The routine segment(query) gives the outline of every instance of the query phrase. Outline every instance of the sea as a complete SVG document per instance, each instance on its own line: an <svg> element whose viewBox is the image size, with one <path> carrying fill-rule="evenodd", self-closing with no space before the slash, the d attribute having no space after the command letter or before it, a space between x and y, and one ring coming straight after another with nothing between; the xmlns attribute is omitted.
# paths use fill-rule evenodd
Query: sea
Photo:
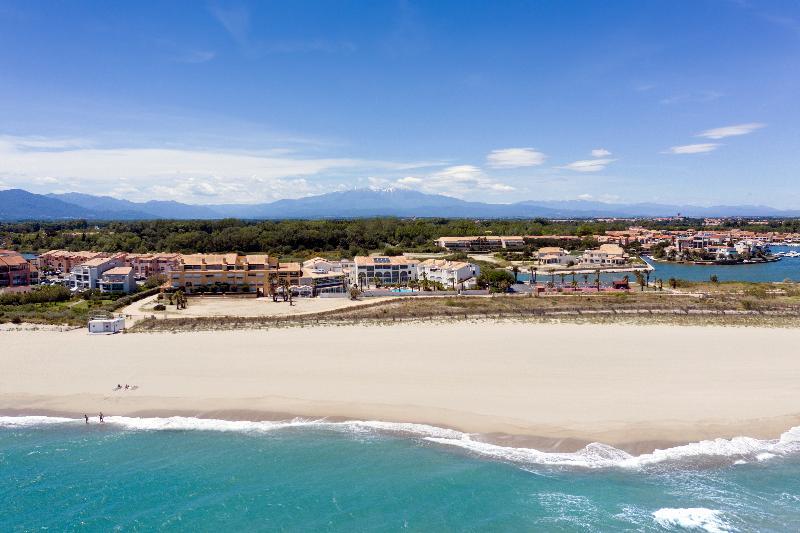
<svg viewBox="0 0 800 533"><path fill-rule="evenodd" d="M52 417L0 417L0 531L574 531L800 531L800 428L791 429L774 441L743 438L699 442L637 456L598 443L574 453L545 453L530 449L497 447L452 430L412 424L294 420L286 422L238 422L189 418L141 418L107 417L105 423Z"/></svg>

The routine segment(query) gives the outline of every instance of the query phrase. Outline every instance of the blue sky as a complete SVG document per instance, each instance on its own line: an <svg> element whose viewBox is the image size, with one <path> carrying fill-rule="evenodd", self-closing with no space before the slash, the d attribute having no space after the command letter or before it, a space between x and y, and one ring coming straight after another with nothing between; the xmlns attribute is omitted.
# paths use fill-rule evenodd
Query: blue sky
<svg viewBox="0 0 800 533"><path fill-rule="evenodd" d="M36 192L80 191L138 200L172 199L193 203L258 202L356 187L404 187L488 202L589 198L603 201L713 204L756 203L800 209L798 178L800 141L800 2L731 0L575 2L366 1L340 2L41 2L0 2L0 188L19 187Z"/></svg>

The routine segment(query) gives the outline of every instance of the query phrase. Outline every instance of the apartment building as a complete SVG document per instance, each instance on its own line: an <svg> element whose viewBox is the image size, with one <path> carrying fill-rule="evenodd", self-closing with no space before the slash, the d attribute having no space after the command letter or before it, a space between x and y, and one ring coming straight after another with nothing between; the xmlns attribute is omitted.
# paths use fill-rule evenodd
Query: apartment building
<svg viewBox="0 0 800 533"><path fill-rule="evenodd" d="M524 238L520 236L497 236L488 235L484 236L446 237L441 237L434 242L438 247L453 251L462 251L487 252L505 250L515 250L522 249L525 244Z"/></svg>
<svg viewBox="0 0 800 533"><path fill-rule="evenodd" d="M237 290L253 291L262 290L266 293L270 292L271 282L281 286L285 281L292 285L298 285L302 272L300 263L279 263L277 259L264 254L242 255L234 253L226 254L194 254L182 256L176 269L169 273L169 283L174 288L181 288L189 292L195 292L200 287L209 287L226 285Z"/></svg>
<svg viewBox="0 0 800 533"><path fill-rule="evenodd" d="M0 288L19 287L31 285L31 266L25 258L17 252L9 250L0 250Z"/></svg>
<svg viewBox="0 0 800 533"><path fill-rule="evenodd" d="M68 282L69 286L75 290L82 290L99 289L99 283L102 276L105 272L111 269L124 266L125 260L125 254L115 254L109 257L96 257L75 266L70 271Z"/></svg>
<svg viewBox="0 0 800 533"><path fill-rule="evenodd" d="M97 258L107 257L111 254L101 252L83 251L51 250L41 254L37 259L39 269L45 271L54 271L59 270L64 273L69 272L75 267L87 261Z"/></svg>
<svg viewBox="0 0 800 533"><path fill-rule="evenodd" d="M132 267L135 278L145 278L156 275L164 275L168 274L177 268L180 263L180 254L174 253L159 253L137 254L127 254L126 261L126 265Z"/></svg>
<svg viewBox="0 0 800 533"><path fill-rule="evenodd" d="M104 293L122 292L127 293L131 293L135 291L136 287L133 268L129 266L122 266L109 269L102 274L98 286L99 290Z"/></svg>

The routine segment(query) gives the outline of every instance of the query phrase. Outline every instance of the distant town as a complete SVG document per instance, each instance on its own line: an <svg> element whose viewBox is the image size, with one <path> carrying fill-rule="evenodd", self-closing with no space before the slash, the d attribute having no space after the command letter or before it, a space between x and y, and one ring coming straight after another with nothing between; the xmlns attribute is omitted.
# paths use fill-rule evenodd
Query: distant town
<svg viewBox="0 0 800 533"><path fill-rule="evenodd" d="M188 294L229 293L268 295L291 292L293 296L307 297L349 293L354 288L366 295L401 294L417 290L432 291L507 290L516 282L519 270L530 272L530 284L536 283L536 273L632 272L649 269L642 256L658 261L686 262L698 264L743 264L781 260L783 254L798 254L792 251L773 255L770 246L800 244L800 234L792 232L760 232L738 229L703 229L661 230L629 225L626 229L581 236L564 234L515 236L499 235L441 236L432 241L439 253L422 253L395 248L389 253L375 253L348 258L314 257L301 261L282 261L272 255L233 252L199 253L154 252L150 253L54 249L39 254L0 250L0 290L25 291L37 285L61 285L73 292L94 291L104 294L130 294L140 290L146 280L158 280L158 287L169 290L181 290ZM482 268L508 272L511 276L481 276ZM704 225L717 228L723 220L705 220Z"/></svg>

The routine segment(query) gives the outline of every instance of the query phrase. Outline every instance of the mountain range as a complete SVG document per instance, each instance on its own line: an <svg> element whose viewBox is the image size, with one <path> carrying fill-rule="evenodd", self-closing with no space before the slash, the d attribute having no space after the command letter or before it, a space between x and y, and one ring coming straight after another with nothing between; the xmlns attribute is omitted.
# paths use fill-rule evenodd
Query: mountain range
<svg viewBox="0 0 800 533"><path fill-rule="evenodd" d="M540 201L530 200L507 204L497 204L466 201L442 195L429 194L407 189L356 189L259 204L219 204L199 205L168 201L133 202L106 196L96 196L82 193L36 194L20 189L0 190L0 221L82 219L103 220L190 219L213 219L230 218L253 219L300 219L357 218L381 216L467 218L536 218L658 217L680 215L692 217L747 216L756 217L800 217L800 210L781 210L765 206L754 205L714 206L708 207L646 203L624 204L580 200L558 201Z"/></svg>

